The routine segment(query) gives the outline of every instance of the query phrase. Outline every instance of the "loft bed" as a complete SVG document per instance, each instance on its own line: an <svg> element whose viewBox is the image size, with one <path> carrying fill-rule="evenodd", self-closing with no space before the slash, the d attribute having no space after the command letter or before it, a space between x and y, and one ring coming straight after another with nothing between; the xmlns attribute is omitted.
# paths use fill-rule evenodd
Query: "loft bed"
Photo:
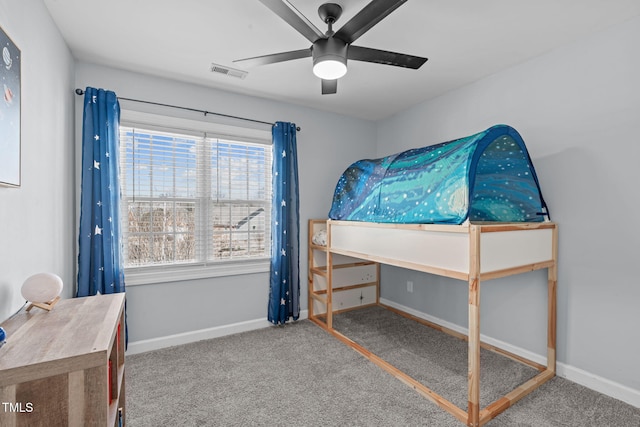
<svg viewBox="0 0 640 427"><path fill-rule="evenodd" d="M483 425L555 375L556 297L557 265L557 225L550 222L521 224L517 223L450 225L418 224L402 225L326 220L312 220L310 226L315 228L319 224L326 224L327 245L324 249L327 259L326 266L321 270L327 277L326 291L320 293L314 287L314 278L310 279L309 318L379 366L406 383L469 426ZM466 411L458 407L334 329L332 320L334 293L332 280L334 271L333 257L340 255L356 258L369 262L387 264L467 281L469 307L468 338L468 407ZM480 342L480 285L483 281L546 268L548 273L547 359L546 366ZM480 346L502 354L538 369L540 373L501 398L484 408L480 408ZM427 325L461 338L460 334L423 321ZM326 309L318 314L314 306L317 300L325 303ZM315 276L317 267L311 267L310 277ZM312 244L312 250L323 250L321 246Z"/></svg>
<svg viewBox="0 0 640 427"><path fill-rule="evenodd" d="M329 220L309 220L309 318L314 322L388 372L407 384L469 426L482 426L555 375L556 363L556 304L558 227L549 218L534 170L523 142L514 129L501 125L469 137L373 161L368 160L355 163L343 175L338 182ZM339 311L375 304L379 304L379 264L386 264L452 278L468 282L468 332L467 336L392 308L392 310L432 327L468 341L468 406L464 410L333 328L333 315ZM483 281L519 274L547 268L547 358L545 366L480 341L480 286ZM484 408L480 407L480 347L494 351L537 369L540 373ZM352 275L356 283L349 284L343 271L356 268L360 271ZM340 301L340 307L335 307L336 297L344 293L353 295ZM506 183L517 190L512 192L495 190ZM395 174L392 170L397 160L405 170ZM446 172L434 178L419 171ZM408 218L420 218L427 223L406 223ZM431 155L435 152L453 156L453 160ZM505 168L494 166L518 163L522 164ZM442 200L428 199L437 193ZM515 205L521 209L502 209ZM423 220L428 215L441 217ZM369 268L367 274L360 270ZM418 192L420 199L413 197Z"/></svg>

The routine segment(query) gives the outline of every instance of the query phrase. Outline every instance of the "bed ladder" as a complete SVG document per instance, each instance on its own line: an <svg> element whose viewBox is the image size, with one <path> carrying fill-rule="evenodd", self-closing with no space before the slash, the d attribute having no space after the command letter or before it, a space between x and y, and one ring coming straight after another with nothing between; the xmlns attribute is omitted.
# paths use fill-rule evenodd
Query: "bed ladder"
<svg viewBox="0 0 640 427"><path fill-rule="evenodd" d="M363 307L379 304L380 264L372 261L356 260L346 260L341 259L336 263L334 259L334 254L327 250L330 242L330 235L327 233L327 246L313 244L312 238L315 232L321 229L327 229L327 219L309 219L308 225L308 318L327 330L333 329L333 314ZM344 283L344 277L358 273L358 268L366 270L367 279L353 277L353 283ZM343 278L340 284L334 285L336 269ZM315 313L318 305L325 308L324 312ZM322 278L323 286L319 282L318 278ZM321 258L323 263L318 264Z"/></svg>

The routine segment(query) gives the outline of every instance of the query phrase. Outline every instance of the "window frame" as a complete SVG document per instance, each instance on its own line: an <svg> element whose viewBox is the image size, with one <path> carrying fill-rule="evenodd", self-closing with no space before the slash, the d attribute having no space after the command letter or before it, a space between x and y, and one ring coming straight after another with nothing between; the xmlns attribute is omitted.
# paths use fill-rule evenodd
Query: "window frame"
<svg viewBox="0 0 640 427"><path fill-rule="evenodd" d="M125 283L130 286L193 280L236 275L263 273L268 272L270 267L270 255L259 257L197 262L184 264L179 263L160 265L125 267ZM252 127L240 127L227 124L213 122L205 120L196 120L175 116L168 116L125 109L121 109L120 125L124 127L136 127L163 132L177 132L195 135L205 133L207 138L246 142L272 146L271 131ZM120 202L124 203L124 193ZM126 228L121 221L121 229ZM271 242L266 242L268 248ZM265 226L270 227L270 223Z"/></svg>

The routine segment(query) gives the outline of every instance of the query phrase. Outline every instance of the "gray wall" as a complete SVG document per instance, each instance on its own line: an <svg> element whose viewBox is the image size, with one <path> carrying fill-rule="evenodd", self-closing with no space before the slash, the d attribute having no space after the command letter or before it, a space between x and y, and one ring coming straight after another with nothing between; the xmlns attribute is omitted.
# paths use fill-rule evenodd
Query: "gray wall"
<svg viewBox="0 0 640 427"><path fill-rule="evenodd" d="M277 120L294 122L302 128L297 137L299 162L301 233L301 307L307 309L307 276L306 222L310 218L326 218L337 178L350 163L364 156L373 156L375 152L376 123L254 97L233 94L222 91L85 63L77 63L76 74L78 87L94 86L114 90L119 96L189 107L272 122ZM266 319L269 276L265 273L159 284L128 286L127 293L130 341L144 340L259 319ZM158 113L162 110L151 106L123 101L120 107L142 111ZM82 97L76 97L77 122L81 123ZM181 113L178 109L167 112L194 118L194 113ZM235 122L236 125L252 125L242 122Z"/></svg>
<svg viewBox="0 0 640 427"><path fill-rule="evenodd" d="M639 228L634 224L640 205L638 187L640 172L637 163L640 156L640 57L637 50L640 37L640 17L419 105L378 124L378 156L408 148L428 145L472 134L498 123L510 124L521 133L530 151L552 218L559 226L558 337L557 360L571 369L582 370L640 391L640 371L637 366L640 343L638 331L640 291L637 275ZM546 272L535 272L520 276L485 282L482 287L482 332L488 336L545 355ZM383 274L383 297L463 326L467 326L466 283L385 267ZM406 292L406 280L414 280L414 295Z"/></svg>
<svg viewBox="0 0 640 427"><path fill-rule="evenodd" d="M73 103L74 65L73 58L42 2L38 0L0 0L0 25L21 50L21 148L22 186L18 188L0 187L0 322L12 314L24 303L20 290L26 278L38 272L51 272L60 276L64 283L63 296L70 297L73 293L75 249L74 216L74 126Z"/></svg>

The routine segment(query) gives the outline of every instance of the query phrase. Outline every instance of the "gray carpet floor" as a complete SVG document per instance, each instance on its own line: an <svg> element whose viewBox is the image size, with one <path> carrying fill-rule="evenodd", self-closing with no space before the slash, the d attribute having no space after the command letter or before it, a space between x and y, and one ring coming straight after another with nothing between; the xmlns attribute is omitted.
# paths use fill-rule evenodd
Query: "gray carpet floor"
<svg viewBox="0 0 640 427"><path fill-rule="evenodd" d="M452 416L309 321L305 320L281 326L263 329L130 356L126 359L127 426L453 426L463 425ZM466 380L467 358L466 343L377 307L343 313L333 318L335 328L461 407L466 408ZM491 427L522 426L640 427L640 409L603 395L561 378L556 377L486 424ZM481 402L484 406L534 375L536 371L495 353L481 351Z"/></svg>

